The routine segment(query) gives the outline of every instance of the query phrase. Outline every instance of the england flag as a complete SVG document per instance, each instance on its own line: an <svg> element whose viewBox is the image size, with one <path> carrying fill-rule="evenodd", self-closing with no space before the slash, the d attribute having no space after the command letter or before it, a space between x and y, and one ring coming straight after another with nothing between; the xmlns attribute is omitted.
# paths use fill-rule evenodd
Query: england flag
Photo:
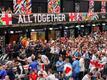
<svg viewBox="0 0 107 80"><path fill-rule="evenodd" d="M64 70L66 78L67 77L72 76L72 65L70 63L66 63L64 66Z"/></svg>

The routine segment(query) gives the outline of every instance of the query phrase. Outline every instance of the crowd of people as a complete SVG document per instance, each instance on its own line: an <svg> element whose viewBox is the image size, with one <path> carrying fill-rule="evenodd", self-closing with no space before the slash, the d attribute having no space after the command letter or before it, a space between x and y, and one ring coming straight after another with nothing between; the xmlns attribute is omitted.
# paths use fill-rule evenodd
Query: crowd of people
<svg viewBox="0 0 107 80"><path fill-rule="evenodd" d="M76 38L69 38L69 39L65 37L56 39L57 40L43 41L39 40L35 41L28 39L28 42L26 46L23 46L21 40L17 42L15 41L14 41L6 46L6 53L8 56L6 57L9 57L8 61L5 62L0 64L0 79L3 80L107 80L107 32L95 32L95 33L85 36L80 36Z"/></svg>
<svg viewBox="0 0 107 80"><path fill-rule="evenodd" d="M0 13L5 14L5 13L10 14L12 14L12 10L9 6L7 9L5 7L1 7L0 9Z"/></svg>

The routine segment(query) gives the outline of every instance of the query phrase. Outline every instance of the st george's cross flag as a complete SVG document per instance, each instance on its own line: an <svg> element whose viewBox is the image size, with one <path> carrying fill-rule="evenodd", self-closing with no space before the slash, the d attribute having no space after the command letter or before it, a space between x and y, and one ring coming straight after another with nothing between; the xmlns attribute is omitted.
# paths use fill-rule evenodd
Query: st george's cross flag
<svg viewBox="0 0 107 80"><path fill-rule="evenodd" d="M96 68L103 68L105 66L97 60L91 60L90 62L91 66L95 67Z"/></svg>
<svg viewBox="0 0 107 80"><path fill-rule="evenodd" d="M0 24L1 25L12 25L12 14L1 14L0 21L2 24Z"/></svg>
<svg viewBox="0 0 107 80"><path fill-rule="evenodd" d="M72 65L70 63L66 63L64 66L64 70L66 78L67 77L72 76Z"/></svg>
<svg viewBox="0 0 107 80"><path fill-rule="evenodd" d="M70 23L71 21L75 21L75 13L69 13L69 19Z"/></svg>

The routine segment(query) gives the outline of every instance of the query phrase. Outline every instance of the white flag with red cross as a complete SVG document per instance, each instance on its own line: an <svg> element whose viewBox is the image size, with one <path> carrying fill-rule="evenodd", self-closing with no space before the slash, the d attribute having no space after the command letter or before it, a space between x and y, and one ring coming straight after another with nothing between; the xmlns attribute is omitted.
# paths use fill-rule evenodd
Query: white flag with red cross
<svg viewBox="0 0 107 80"><path fill-rule="evenodd" d="M75 21L75 13L69 13L69 19L70 23L71 21Z"/></svg>
<svg viewBox="0 0 107 80"><path fill-rule="evenodd" d="M64 66L65 77L66 76L72 76L72 67L70 63L66 63Z"/></svg>
<svg viewBox="0 0 107 80"><path fill-rule="evenodd" d="M6 25L12 25L12 14L2 14L1 19L5 26Z"/></svg>

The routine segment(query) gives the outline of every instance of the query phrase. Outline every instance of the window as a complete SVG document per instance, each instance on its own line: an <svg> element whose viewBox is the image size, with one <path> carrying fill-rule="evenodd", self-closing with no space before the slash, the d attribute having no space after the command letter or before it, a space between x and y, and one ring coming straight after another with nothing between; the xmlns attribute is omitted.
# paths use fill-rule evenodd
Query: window
<svg viewBox="0 0 107 80"><path fill-rule="evenodd" d="M33 2L32 5L32 12L35 13L47 13L47 3L45 2Z"/></svg>
<svg viewBox="0 0 107 80"><path fill-rule="evenodd" d="M94 12L101 12L101 1L95 1L94 4Z"/></svg>
<svg viewBox="0 0 107 80"><path fill-rule="evenodd" d="M89 1L81 1L80 4L80 12L88 12L89 6Z"/></svg>
<svg viewBox="0 0 107 80"><path fill-rule="evenodd" d="M63 12L74 12L74 8L75 10L74 5L73 1L69 1L63 0L63 6L62 4Z"/></svg>

